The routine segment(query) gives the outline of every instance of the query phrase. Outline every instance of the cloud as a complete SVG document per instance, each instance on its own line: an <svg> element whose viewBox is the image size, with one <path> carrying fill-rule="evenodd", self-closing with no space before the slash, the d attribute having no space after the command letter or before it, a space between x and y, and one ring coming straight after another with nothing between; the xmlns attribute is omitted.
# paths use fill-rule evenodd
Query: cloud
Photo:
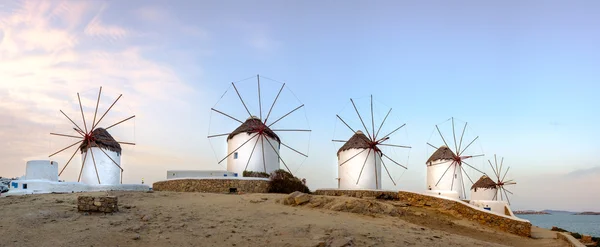
<svg viewBox="0 0 600 247"><path fill-rule="evenodd" d="M566 175L566 177L573 178L584 177L591 176L595 176L600 175L600 166L595 166L597 167L593 167L585 169L579 169L571 172Z"/></svg>
<svg viewBox="0 0 600 247"><path fill-rule="evenodd" d="M75 106L77 92L96 91L102 85L105 95L115 97L122 92L123 97L111 114L130 110L142 117L154 128L162 118L156 115L168 111L167 107L187 109L190 105L185 101L194 90L180 79L170 65L147 58L148 48L153 46L152 40L134 40L135 36L146 31L117 23L107 23L105 16L110 10L108 5L95 2L67 1L24 1L9 7L12 11L0 12L0 117L1 121L0 136L0 153L4 162L1 176L20 176L24 171L24 160L32 157L45 158L56 146L49 147L49 133L56 125L65 124L66 120L58 111L66 106ZM143 134L152 133L155 138L139 149L144 150L157 146L166 133L153 133L155 129L146 128ZM94 105L94 97L82 98L84 105ZM155 153L151 157L164 161L164 153ZM141 160L133 155L130 160ZM153 162L145 158L145 162Z"/></svg>

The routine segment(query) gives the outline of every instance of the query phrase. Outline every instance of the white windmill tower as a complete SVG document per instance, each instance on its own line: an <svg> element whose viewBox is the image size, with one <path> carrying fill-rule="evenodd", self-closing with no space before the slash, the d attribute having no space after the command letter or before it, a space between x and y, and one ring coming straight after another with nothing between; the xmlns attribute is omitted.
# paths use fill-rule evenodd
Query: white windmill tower
<svg viewBox="0 0 600 247"><path fill-rule="evenodd" d="M304 157L308 157L307 152L303 152L291 147L288 142L296 140L282 137L282 133L310 133L308 126L294 129L282 128L275 128L276 124L282 125L284 119L288 118L291 114L304 107L304 105L297 101L300 105L275 119L271 113L277 110L275 106L284 99L280 99L280 95L285 87L285 83L281 83L263 76L257 76L236 82L232 82L232 86L242 106L244 111L238 111L237 114L247 114L246 120L243 121L233 116L239 109L231 109L234 113L226 113L213 107L211 110L228 119L233 120L240 124L232 131L222 134L210 134L214 130L209 130L209 134L208 139L226 136L227 150L226 156L217 162L220 164L227 159L227 171L235 173L242 177L244 171L271 173L276 170L281 169L279 164L282 164L288 172L292 173L287 162L283 159L285 151L282 148ZM263 115L263 108L261 90L269 92L270 87L261 86L261 78L281 84L267 114ZM252 78L256 78L258 82L245 90L238 90L238 83ZM241 96L243 92L257 95L257 102L252 102L252 99L245 99ZM245 102L258 103L257 114L252 114L250 105ZM291 121L286 123L298 126L297 122ZM217 127L221 127L227 125L220 122ZM226 90L223 96L228 95ZM253 89L257 91L250 91Z"/></svg>
<svg viewBox="0 0 600 247"><path fill-rule="evenodd" d="M495 177L495 181L486 175L482 176L477 182L475 182L471 188L471 204L493 211L510 216L515 216L510 209L510 200L508 194L514 194L505 188L505 186L514 185L517 183L513 180L505 180L510 167L508 167L503 173L503 162L504 158L501 159L500 165L498 165L498 161L496 155L494 155L494 166L490 160L487 161L494 172ZM506 199L506 202L503 200Z"/></svg>
<svg viewBox="0 0 600 247"><path fill-rule="evenodd" d="M454 117L446 120L452 122L452 134L454 142L454 150L451 149L437 124L436 129L444 145L438 147L433 145L428 142L427 144L436 150L426 162L427 168L427 193L444 196L455 199L466 199L466 191L463 176L466 176L472 184L473 181L465 170L465 166L473 169L485 175L486 174L465 161L477 157L485 156L483 154L467 155L466 152L479 137L477 136L465 146L463 146L463 139L468 124L465 122L459 141L457 143L457 136L455 130Z"/></svg>
<svg viewBox="0 0 600 247"><path fill-rule="evenodd" d="M371 103L370 107L371 111L371 132L366 125L352 98L350 100L359 119L363 127L367 134L360 130L356 130L352 127L338 115L336 115L341 122L352 131L353 135L347 140L333 140L333 142L340 142L345 144L337 151L338 163L338 189L366 189L377 190L382 188L382 177L381 166L383 166L394 185L396 184L386 165L384 160L386 159L407 170L407 167L401 164L383 152L383 147L406 148L412 147L386 143L390 138L391 135L406 125L405 123L382 137L378 136L380 131L392 109L390 108L377 130L375 127L375 122L373 110L373 98L371 94Z"/></svg>
<svg viewBox="0 0 600 247"><path fill-rule="evenodd" d="M60 111L73 125L72 129L76 134L49 133L52 135L71 138L80 139L80 140L50 155L49 157L56 155L74 146L78 147L74 152L60 172L59 176L63 173L79 150L82 156L82 165L79 172L78 181L91 185L115 185L122 184L122 177L123 169L121 163L121 148L120 144L134 145L136 143L116 141L108 132L108 130L135 117L134 115L103 128L99 127L101 122L107 114L117 102L121 98L122 94L112 103L101 117L96 119L102 91L102 87L100 87L93 119L90 126L86 121L85 114L81 102L81 96L77 94L82 120L83 129L61 110Z"/></svg>

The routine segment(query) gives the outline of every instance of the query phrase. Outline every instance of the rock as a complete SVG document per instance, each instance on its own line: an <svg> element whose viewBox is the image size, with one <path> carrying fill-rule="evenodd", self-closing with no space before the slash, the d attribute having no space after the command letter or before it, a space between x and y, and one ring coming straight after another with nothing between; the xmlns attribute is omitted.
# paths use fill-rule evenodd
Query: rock
<svg viewBox="0 0 600 247"><path fill-rule="evenodd" d="M149 221L152 217L149 215L145 215L140 219L143 221Z"/></svg>
<svg viewBox="0 0 600 247"><path fill-rule="evenodd" d="M135 240L139 240L141 238L139 234L136 235L131 239Z"/></svg>
<svg viewBox="0 0 600 247"><path fill-rule="evenodd" d="M310 195L304 193L299 195L294 198L296 206L297 205L301 205L310 201Z"/></svg>

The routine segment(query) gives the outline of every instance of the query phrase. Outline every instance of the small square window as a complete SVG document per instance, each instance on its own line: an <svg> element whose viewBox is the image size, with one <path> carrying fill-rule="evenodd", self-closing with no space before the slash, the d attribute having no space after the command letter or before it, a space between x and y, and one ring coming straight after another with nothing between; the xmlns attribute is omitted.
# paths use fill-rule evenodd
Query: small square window
<svg viewBox="0 0 600 247"><path fill-rule="evenodd" d="M238 159L238 152L235 152L234 155L234 159Z"/></svg>
<svg viewBox="0 0 600 247"><path fill-rule="evenodd" d="M23 189L27 189L27 184L23 184Z"/></svg>

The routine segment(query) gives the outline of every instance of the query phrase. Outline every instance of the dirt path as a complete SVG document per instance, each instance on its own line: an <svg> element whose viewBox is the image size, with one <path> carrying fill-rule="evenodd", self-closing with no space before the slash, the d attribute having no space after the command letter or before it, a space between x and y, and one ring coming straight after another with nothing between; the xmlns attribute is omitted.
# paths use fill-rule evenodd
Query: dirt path
<svg viewBox="0 0 600 247"><path fill-rule="evenodd" d="M0 198L0 233L0 246L345 246L507 246L552 246L561 245L545 245L540 241L487 230L478 231L468 224L456 223L451 219L446 220L432 212L424 211L426 215L397 217L383 216L375 217L329 210L287 206L274 202L284 196L269 194L231 195L215 194L160 192L149 193L137 192L116 192L111 194L119 197L120 212L114 214L88 215L77 212L75 207L77 194L56 194ZM84 193L88 195L101 195L107 193Z"/></svg>

